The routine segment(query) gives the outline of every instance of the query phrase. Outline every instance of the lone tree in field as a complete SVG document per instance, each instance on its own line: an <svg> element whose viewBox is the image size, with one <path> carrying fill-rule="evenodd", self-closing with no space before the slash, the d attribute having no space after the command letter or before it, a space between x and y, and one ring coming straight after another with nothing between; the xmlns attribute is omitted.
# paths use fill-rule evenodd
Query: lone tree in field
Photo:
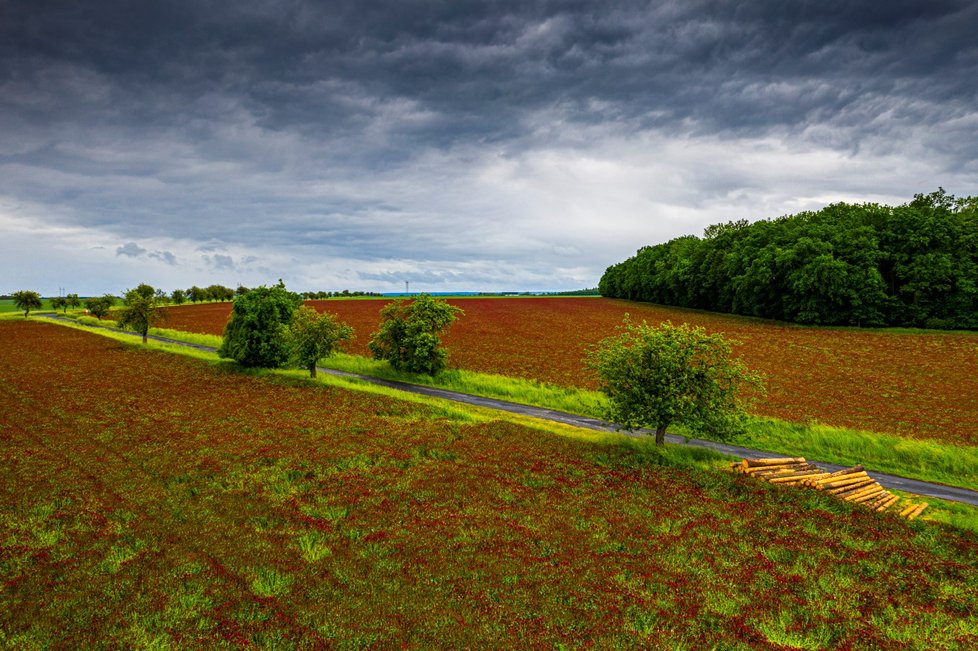
<svg viewBox="0 0 978 651"><path fill-rule="evenodd" d="M74 309L80 307L82 303L77 293L69 293L65 298L65 313L68 307Z"/></svg>
<svg viewBox="0 0 978 651"><path fill-rule="evenodd" d="M332 354L339 345L353 337L354 332L351 327L338 321L338 316L327 313L319 314L315 309L301 305L294 314L289 329L289 339L292 360L300 367L309 369L311 378L316 378L316 365L319 360Z"/></svg>
<svg viewBox="0 0 978 651"><path fill-rule="evenodd" d="M287 291L281 281L277 285L270 287L261 286L233 299L231 316L225 328L223 342L218 351L220 357L233 359L243 366L250 367L272 368L284 365L289 359L288 325L292 322L293 314L303 301L298 294Z"/></svg>
<svg viewBox="0 0 978 651"><path fill-rule="evenodd" d="M668 427L676 422L682 424L692 431L721 439L728 438L743 429L747 404L742 391L748 387L761 388L761 380L739 361L731 358L731 344L720 334L709 334L702 328L663 323L658 327L631 324L627 315L618 335L606 338L587 354L587 366L597 371L602 389L610 400L604 417L628 430L644 427L654 429L656 444L663 445Z"/></svg>
<svg viewBox="0 0 978 651"><path fill-rule="evenodd" d="M447 353L441 346L439 333L451 325L457 317L464 314L463 310L425 294L421 294L412 301L398 300L386 306L381 312L380 331L374 334L368 345L375 359L388 361L394 369L433 375L444 369Z"/></svg>
<svg viewBox="0 0 978 651"><path fill-rule="evenodd" d="M104 317L108 315L111 308L115 303L116 299L112 294L106 294L100 297L94 297L86 299L85 304L86 309L100 320Z"/></svg>
<svg viewBox="0 0 978 651"><path fill-rule="evenodd" d="M12 293L12 297L16 308L24 311L24 316L26 319L31 310L38 310L42 308L43 303L40 294L34 291L23 290Z"/></svg>
<svg viewBox="0 0 978 651"><path fill-rule="evenodd" d="M66 314L67 308L67 300L65 297L57 296L49 299L50 306L55 310L63 308Z"/></svg>
<svg viewBox="0 0 978 651"><path fill-rule="evenodd" d="M142 342L147 344L148 330L163 318L163 313L159 308L162 302L160 298L152 287L146 284L141 284L135 288L128 290L124 296L124 308L118 312L117 322L120 327L132 330L142 335Z"/></svg>
<svg viewBox="0 0 978 651"><path fill-rule="evenodd" d="M171 295L171 300L173 304L179 305L183 304L187 299L186 292L181 289L174 289Z"/></svg>

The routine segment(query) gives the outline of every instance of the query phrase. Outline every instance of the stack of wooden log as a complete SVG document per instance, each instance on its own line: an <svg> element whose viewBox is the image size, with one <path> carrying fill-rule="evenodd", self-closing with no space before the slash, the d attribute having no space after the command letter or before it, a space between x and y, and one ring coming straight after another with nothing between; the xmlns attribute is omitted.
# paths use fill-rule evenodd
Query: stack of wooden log
<svg viewBox="0 0 978 651"><path fill-rule="evenodd" d="M803 458L769 458L765 459L746 459L733 465L733 471L780 485L799 486L822 491L839 498L879 512L890 510L909 520L917 518L928 505L924 503L915 503L905 498L900 506L901 498L888 492L859 465L834 472L829 472L809 463Z"/></svg>

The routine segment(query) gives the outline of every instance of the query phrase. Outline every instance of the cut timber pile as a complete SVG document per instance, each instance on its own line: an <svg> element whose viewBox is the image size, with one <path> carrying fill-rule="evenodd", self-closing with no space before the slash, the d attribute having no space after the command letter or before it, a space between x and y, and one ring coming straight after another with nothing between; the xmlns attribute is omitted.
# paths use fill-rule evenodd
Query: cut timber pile
<svg viewBox="0 0 978 651"><path fill-rule="evenodd" d="M739 463L733 464L733 471L759 478L773 484L799 486L823 491L834 496L879 512L886 511L894 507L893 512L909 520L913 520L920 515L927 506L926 502L917 504L905 499L898 507L899 497L888 492L865 472L863 466L859 465L831 473L823 470L801 458L770 458L766 459L745 459Z"/></svg>

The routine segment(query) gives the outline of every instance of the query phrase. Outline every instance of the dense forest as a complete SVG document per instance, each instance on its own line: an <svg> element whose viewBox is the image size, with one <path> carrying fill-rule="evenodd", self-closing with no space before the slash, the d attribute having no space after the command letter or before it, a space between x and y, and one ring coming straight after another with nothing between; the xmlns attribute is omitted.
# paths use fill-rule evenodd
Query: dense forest
<svg viewBox="0 0 978 651"><path fill-rule="evenodd" d="M709 226L702 237L684 236L659 245L643 247L631 258L608 268L599 283L601 295L809 324L978 329L978 197L956 198L942 189L928 195L918 194L909 203L895 207L873 204L832 204L820 210L749 223L745 220Z"/></svg>

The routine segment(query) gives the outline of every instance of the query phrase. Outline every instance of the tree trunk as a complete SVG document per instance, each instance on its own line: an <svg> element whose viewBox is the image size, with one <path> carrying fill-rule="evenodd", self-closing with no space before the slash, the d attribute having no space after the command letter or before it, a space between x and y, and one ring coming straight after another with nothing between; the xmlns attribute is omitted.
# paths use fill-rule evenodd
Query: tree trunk
<svg viewBox="0 0 978 651"><path fill-rule="evenodd" d="M142 342L144 345L147 344L147 339L148 339L146 330L142 334Z"/></svg>
<svg viewBox="0 0 978 651"><path fill-rule="evenodd" d="M314 361L310 366L309 368L310 372L310 376L311 378L315 378L317 377L317 373L316 364Z"/></svg>
<svg viewBox="0 0 978 651"><path fill-rule="evenodd" d="M655 433L655 442L657 446L664 445L665 439L666 430L669 425L661 425L656 428Z"/></svg>

